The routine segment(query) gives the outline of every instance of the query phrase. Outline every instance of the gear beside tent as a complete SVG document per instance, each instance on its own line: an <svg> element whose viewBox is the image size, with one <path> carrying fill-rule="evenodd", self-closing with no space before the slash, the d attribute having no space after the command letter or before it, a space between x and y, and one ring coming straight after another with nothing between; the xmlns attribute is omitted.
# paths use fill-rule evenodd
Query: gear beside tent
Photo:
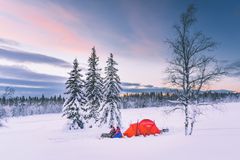
<svg viewBox="0 0 240 160"><path fill-rule="evenodd" d="M124 136L126 136L130 138L130 137L142 135L144 136L151 135L160 134L161 132L157 127L154 121L153 121L149 119L145 119L143 120L138 123L139 122L131 124L129 128L124 132Z"/></svg>

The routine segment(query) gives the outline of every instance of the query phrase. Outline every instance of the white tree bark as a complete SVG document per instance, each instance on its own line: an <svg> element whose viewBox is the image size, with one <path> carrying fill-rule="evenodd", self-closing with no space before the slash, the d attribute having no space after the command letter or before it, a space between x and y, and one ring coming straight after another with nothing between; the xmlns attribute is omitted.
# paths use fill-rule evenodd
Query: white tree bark
<svg viewBox="0 0 240 160"><path fill-rule="evenodd" d="M179 93L179 105L183 107L185 118L185 135L191 135L193 131L194 124L196 121L196 116L200 113L193 110L195 109L190 109L188 105L194 106L198 106L198 98L199 94L203 87L213 80L217 80L224 72L217 66L216 60L212 57L204 55L204 52L212 50L215 48L216 44L210 37L206 37L203 33L199 32L195 33L191 33L191 26L196 22L195 14L196 10L194 6L190 5L185 13L182 14L180 20L180 25L175 25L174 28L177 34L175 39L171 40L167 40L167 42L173 50L173 57L169 64L170 65L167 71L169 75L169 79L171 84L180 90Z"/></svg>

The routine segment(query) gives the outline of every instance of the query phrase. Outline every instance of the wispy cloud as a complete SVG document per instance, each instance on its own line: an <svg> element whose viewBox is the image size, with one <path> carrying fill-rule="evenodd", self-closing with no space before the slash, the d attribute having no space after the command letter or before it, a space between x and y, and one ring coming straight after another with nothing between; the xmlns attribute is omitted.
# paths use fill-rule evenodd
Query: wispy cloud
<svg viewBox="0 0 240 160"><path fill-rule="evenodd" d="M56 89L60 88L64 88L64 83L62 82L52 82L38 81L24 80L20 79L8 78L0 78L0 85L4 84L6 86L23 86L32 88L30 87L34 86L36 88L56 88Z"/></svg>
<svg viewBox="0 0 240 160"><path fill-rule="evenodd" d="M82 53L88 49L93 45L86 36L83 39L72 26L76 27L76 21L82 21L77 14L70 10L64 8L56 3L43 1L45 2L29 2L29 3L17 1L4 1L0 0L0 15L1 13L0 20L4 23L1 23L1 36L16 40L22 43L27 44L34 47L51 49L57 51L75 53ZM19 32L12 32L17 30Z"/></svg>
<svg viewBox="0 0 240 160"><path fill-rule="evenodd" d="M66 78L61 76L49 75L50 74L37 73L30 70L21 66L6 66L0 65L0 74L5 76L7 78L12 78L26 80L44 81L49 82L65 82Z"/></svg>
<svg viewBox="0 0 240 160"><path fill-rule="evenodd" d="M138 89L142 88L143 90L143 88L148 89L152 89L156 87L152 85L145 85L138 83L132 83L126 82L122 82L121 84L124 89L134 88L137 89L138 87Z"/></svg>
<svg viewBox="0 0 240 160"><path fill-rule="evenodd" d="M226 64L224 68L225 70L228 74L226 74L230 77L240 77L240 60L237 60L237 61L230 63L227 64L227 66Z"/></svg>
<svg viewBox="0 0 240 160"><path fill-rule="evenodd" d="M131 83L127 82L123 82L120 84L124 87L137 87L141 85L140 83Z"/></svg>
<svg viewBox="0 0 240 160"><path fill-rule="evenodd" d="M41 94L44 94L46 96L58 95L63 94L64 90L63 89L53 88L55 87L49 88L43 88L45 87L39 88L31 88L15 86L13 87L12 87L15 91L15 96L41 96ZM4 92L4 90L6 86L0 86L0 94L3 94Z"/></svg>
<svg viewBox="0 0 240 160"><path fill-rule="evenodd" d="M64 91L64 89L65 87L63 82L48 82L38 81L24 80L9 78L0 78L0 93L3 93L5 88L8 87L10 87L14 89L15 91L15 95L17 96L24 95L31 96L36 95L38 96L42 94L49 96L52 95L62 94Z"/></svg>
<svg viewBox="0 0 240 160"><path fill-rule="evenodd" d="M13 40L2 38L0 38L0 46L1 44L6 45L14 46L18 46L21 44Z"/></svg>
<svg viewBox="0 0 240 160"><path fill-rule="evenodd" d="M144 12L138 8L132 12L132 8L127 7L125 10L119 10L112 15L106 14L107 12L102 13L103 7L102 3L94 2L94 5L90 2L83 3L79 2L80 7L72 5L66 2L60 2L44 1L25 3L27 2L11 1L0 1L0 10L4 15L1 20L5 22L1 27L3 37L11 37L24 43L39 48L44 48L51 49L58 52L81 54L88 54L91 47L94 45L100 48L104 54L109 51L116 51L123 56L129 56L133 58L150 58L154 59L160 56L159 52L163 53L163 47L158 43L162 41L156 38L156 33L155 32L157 27L153 28L153 25L148 24L153 22L153 20L145 22L140 20ZM90 6L94 8L93 10L88 10L81 6L83 5ZM13 34L12 31L20 28L24 32L17 32ZM114 16L124 15L119 21ZM116 2L120 6L121 6L121 2ZM117 9L120 7L113 6L113 7ZM142 14L134 14L140 12Z"/></svg>
<svg viewBox="0 0 240 160"><path fill-rule="evenodd" d="M11 50L1 49L0 47L0 58L2 58L18 62L28 62L37 63L41 63L58 66L63 67L71 67L71 64L63 60L56 58L52 57L37 53L32 53L16 50Z"/></svg>

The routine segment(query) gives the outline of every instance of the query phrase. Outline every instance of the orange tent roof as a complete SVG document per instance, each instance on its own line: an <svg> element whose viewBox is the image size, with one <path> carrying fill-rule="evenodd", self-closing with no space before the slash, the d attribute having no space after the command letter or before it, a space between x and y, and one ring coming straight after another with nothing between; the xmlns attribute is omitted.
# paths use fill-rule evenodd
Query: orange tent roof
<svg viewBox="0 0 240 160"><path fill-rule="evenodd" d="M143 120L138 123L135 123L131 124L129 128L124 132L124 136L130 137L135 136L142 135L146 136L147 135L151 135L160 134L161 131L157 128L156 124L152 120L146 119Z"/></svg>

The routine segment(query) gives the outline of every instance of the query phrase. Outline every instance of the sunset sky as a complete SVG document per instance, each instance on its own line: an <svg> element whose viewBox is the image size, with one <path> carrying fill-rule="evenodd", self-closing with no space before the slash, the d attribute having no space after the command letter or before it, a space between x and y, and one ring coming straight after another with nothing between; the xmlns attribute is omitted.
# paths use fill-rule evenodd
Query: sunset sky
<svg viewBox="0 0 240 160"><path fill-rule="evenodd" d="M173 38L174 34L173 25L178 23L180 14L185 11L188 5L194 2L198 9L197 16L198 20L194 30L199 30L212 37L219 45L213 52L207 53L213 55L218 60L220 65L230 73L219 81L209 86L209 89L224 89L240 91L240 2L237 0L221 0L217 1L201 0L181 0L74 0L0 0L0 90L2 91L7 86L15 87L18 92L26 95L47 93L54 94L62 92L66 78L71 68L71 62L77 57L84 72L87 67L87 60L91 52L91 48L95 46L97 54L100 58L100 67L104 68L109 53L113 53L118 64L119 73L121 80L126 86L139 87L172 87L166 84L166 73L167 61L171 59L171 51L168 46L164 41L168 38Z"/></svg>

